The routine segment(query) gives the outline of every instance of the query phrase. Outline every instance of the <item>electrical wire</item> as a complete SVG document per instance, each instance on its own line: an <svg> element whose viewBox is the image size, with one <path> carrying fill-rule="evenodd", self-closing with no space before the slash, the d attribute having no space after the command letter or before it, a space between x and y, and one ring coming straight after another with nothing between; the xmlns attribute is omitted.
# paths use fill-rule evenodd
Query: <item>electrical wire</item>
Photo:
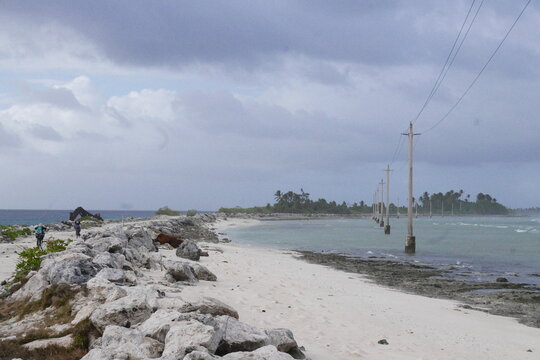
<svg viewBox="0 0 540 360"><path fill-rule="evenodd" d="M421 133L429 132L435 128L443 122L453 111L461 102L475 84L494 57L502 46L505 41L517 23L520 19L532 0L528 0L527 2L521 11L500 42L486 62L479 72L463 93L454 104L441 119L440 119L432 126L426 130Z"/></svg>
<svg viewBox="0 0 540 360"><path fill-rule="evenodd" d="M442 82L443 78L443 74L446 75L445 69L450 68L449 62L463 31L472 10L476 1L477 0L473 0L459 31L457 36L454 42L443 66L440 71L435 83L433 86L424 103L412 122L416 122L429 103L440 86ZM461 43L452 60L452 63L460 49L465 37ZM475 19L478 12L476 12ZM470 25L468 29L470 31ZM472 27L472 21L471 24Z"/></svg>

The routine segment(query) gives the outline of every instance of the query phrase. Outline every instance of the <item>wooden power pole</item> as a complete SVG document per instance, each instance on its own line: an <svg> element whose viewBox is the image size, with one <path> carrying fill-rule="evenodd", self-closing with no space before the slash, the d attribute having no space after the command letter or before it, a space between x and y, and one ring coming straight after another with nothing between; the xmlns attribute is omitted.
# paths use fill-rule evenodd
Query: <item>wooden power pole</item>
<svg viewBox="0 0 540 360"><path fill-rule="evenodd" d="M408 234L405 240L405 253L415 253L416 249L415 241L415 237L413 233L413 139L415 135L421 135L413 132L413 125L410 121L408 132L401 135L407 135L409 138L409 153L408 157L409 171L409 181L408 214Z"/></svg>
<svg viewBox="0 0 540 360"><path fill-rule="evenodd" d="M384 219L384 182L382 178L381 181L379 184L381 185L380 200L381 207L380 208L380 223L379 221L380 227L384 227L385 224Z"/></svg>
<svg viewBox="0 0 540 360"><path fill-rule="evenodd" d="M384 227L384 234L390 234L389 212L390 198L389 194L390 188L389 184L390 180L390 174L391 168L390 170L390 165L388 165L386 170L385 170L387 174L387 183L386 181L387 186L386 199L387 199L386 203L386 223Z"/></svg>

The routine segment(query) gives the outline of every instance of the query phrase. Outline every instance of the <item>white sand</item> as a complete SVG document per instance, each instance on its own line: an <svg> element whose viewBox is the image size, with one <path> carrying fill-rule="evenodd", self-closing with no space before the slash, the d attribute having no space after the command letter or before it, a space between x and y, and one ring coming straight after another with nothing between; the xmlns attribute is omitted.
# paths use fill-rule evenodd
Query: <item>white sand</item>
<svg viewBox="0 0 540 360"><path fill-rule="evenodd" d="M200 262L218 275L218 282L201 281L197 285L183 288L180 295L188 301L203 296L215 297L229 304L238 310L241 320L261 328L287 327L293 331L299 344L305 346L313 360L378 359L536 359L540 358L540 329L527 327L510 318L489 315L482 312L459 309L458 303L402 293L376 285L355 274L350 274L319 265L311 264L295 259L294 253L232 244L207 244L211 248L224 249L223 253L210 250L210 257L202 257ZM13 271L16 254L6 258L1 253L0 270L0 281ZM15 245L0 244L0 251L13 250ZM377 340L388 339L389 345L378 345ZM162 251L168 257L175 257L174 251ZM57 238L67 236L67 232L58 234ZM224 224L219 224L218 231L225 229ZM233 219L236 226L243 222ZM31 237L24 242L32 244Z"/></svg>
<svg viewBox="0 0 540 360"><path fill-rule="evenodd" d="M378 359L540 359L540 329L524 326L513 319L460 308L458 302L436 299L403 293L374 284L359 275L342 272L325 266L312 264L296 259L294 253L233 244L217 245L224 253L211 251L209 258L201 258L201 263L217 274L219 280L215 283L201 281L197 286L185 288L180 296L188 300L203 296L213 296L229 304L238 310L241 320L261 328L286 327L293 331L299 344L305 346L313 360ZM390 345L378 345L378 340L385 338ZM225 229L221 224L218 231Z"/></svg>

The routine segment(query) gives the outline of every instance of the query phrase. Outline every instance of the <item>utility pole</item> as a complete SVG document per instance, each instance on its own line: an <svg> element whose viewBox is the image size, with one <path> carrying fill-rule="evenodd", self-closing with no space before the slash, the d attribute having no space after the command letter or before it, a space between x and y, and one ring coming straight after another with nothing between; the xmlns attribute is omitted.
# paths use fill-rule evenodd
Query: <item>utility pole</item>
<svg viewBox="0 0 540 360"><path fill-rule="evenodd" d="M418 204L415 200L415 217L418 218Z"/></svg>
<svg viewBox="0 0 540 360"><path fill-rule="evenodd" d="M441 212L441 217L444 217L444 200L442 200L441 203L442 208L440 209L442 209Z"/></svg>
<svg viewBox="0 0 540 360"><path fill-rule="evenodd" d="M421 135L413 133L413 125L410 121L408 133L402 134L403 135L407 135L409 138L409 154L408 158L409 166L409 182L408 213L408 234L405 240L405 252L410 254L415 253L416 249L415 241L415 237L413 234L413 208L412 210L413 202L413 139L415 135Z"/></svg>
<svg viewBox="0 0 540 360"><path fill-rule="evenodd" d="M397 218L398 220L400 216L399 209L399 197L397 197L397 212L396 216L397 214Z"/></svg>
<svg viewBox="0 0 540 360"><path fill-rule="evenodd" d="M382 178L381 181L379 184L381 185L380 201L381 206L380 209L380 223L379 221L380 227L384 227L385 224L384 219L384 182Z"/></svg>
<svg viewBox="0 0 540 360"><path fill-rule="evenodd" d="M386 210L386 224L384 227L384 233L386 234L390 234L389 214L389 208L390 202L389 198L390 185L389 187L390 177L390 173L391 169L388 163L387 169L385 170L387 174L387 183L386 181L387 186L387 190L386 197L387 201Z"/></svg>
<svg viewBox="0 0 540 360"><path fill-rule="evenodd" d="M430 218L432 218L432 200L430 196L429 200L430 212Z"/></svg>
<svg viewBox="0 0 540 360"><path fill-rule="evenodd" d="M376 218L375 220L378 224L380 220L379 217L380 208L379 197L379 189L377 188L375 196L376 206Z"/></svg>

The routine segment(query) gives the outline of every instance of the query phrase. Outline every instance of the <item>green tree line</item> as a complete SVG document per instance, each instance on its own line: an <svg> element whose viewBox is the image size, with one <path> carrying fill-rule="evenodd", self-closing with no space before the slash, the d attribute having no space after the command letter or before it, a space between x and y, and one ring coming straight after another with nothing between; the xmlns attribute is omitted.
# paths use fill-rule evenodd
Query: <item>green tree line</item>
<svg viewBox="0 0 540 360"><path fill-rule="evenodd" d="M274 204L269 203L265 206L243 208L239 207L231 208L220 208L218 212L223 212L228 214L241 213L251 214L260 213L332 214L345 215L360 215L372 213L372 205L361 201L350 204L344 202L328 201L322 197L317 200L310 199L310 194L301 189L299 194L291 191L284 192L277 190L274 195ZM417 200L413 199L419 214L429 214L431 204L431 212L436 215L441 214L462 214L499 215L509 214L509 210L490 195L481 193L477 194L475 201L471 201L470 194L464 196L463 190L456 191L451 190L443 194L442 192L431 194L424 192ZM398 208L391 202L389 210L392 215L396 214ZM405 214L406 206L400 206L400 213Z"/></svg>

